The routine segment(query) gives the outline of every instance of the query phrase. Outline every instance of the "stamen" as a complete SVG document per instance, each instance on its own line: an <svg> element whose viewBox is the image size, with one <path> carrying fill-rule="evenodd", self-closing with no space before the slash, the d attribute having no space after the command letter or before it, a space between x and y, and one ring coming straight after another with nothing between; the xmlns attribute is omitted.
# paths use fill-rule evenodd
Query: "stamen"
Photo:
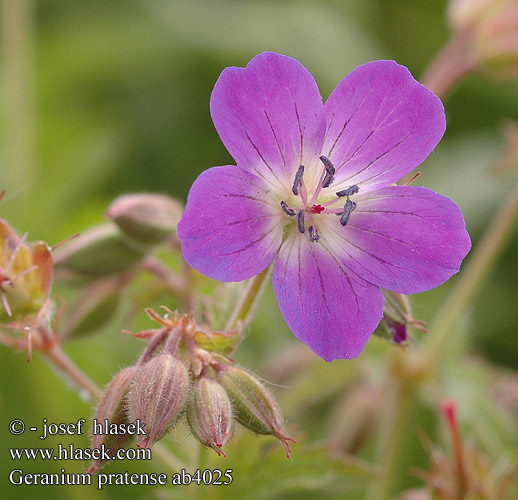
<svg viewBox="0 0 518 500"><path fill-rule="evenodd" d="M358 193L360 189L358 185L353 185L351 186L338 192L336 192L336 196L341 197L347 196L351 196Z"/></svg>
<svg viewBox="0 0 518 500"><path fill-rule="evenodd" d="M289 208L286 202L285 201L281 201L280 203L283 210L287 215L291 217L296 215L295 211L293 209Z"/></svg>
<svg viewBox="0 0 518 500"><path fill-rule="evenodd" d="M411 185L421 174L421 173L419 170L409 181L404 183L405 186Z"/></svg>
<svg viewBox="0 0 518 500"><path fill-rule="evenodd" d="M352 202L348 197L345 205L344 210L340 217L340 223L342 226L346 226L349 220L351 213L355 210L357 206L355 202Z"/></svg>
<svg viewBox="0 0 518 500"><path fill-rule="evenodd" d="M318 241L320 238L317 229L312 226L309 226L308 230L309 234L309 238L310 242L318 242Z"/></svg>
<svg viewBox="0 0 518 500"><path fill-rule="evenodd" d="M298 169L296 174L295 177L292 189L293 194L297 196L299 195L299 187L302 182L304 171L304 167L302 164Z"/></svg>
<svg viewBox="0 0 518 500"><path fill-rule="evenodd" d="M323 163L326 171L325 175L322 181L322 188L326 188L330 186L334 180L335 168L333 164L326 156L322 155L320 159Z"/></svg>
<svg viewBox="0 0 518 500"><path fill-rule="evenodd" d="M298 228L299 232L303 234L305 232L304 213L306 213L302 210L298 212L297 219Z"/></svg>

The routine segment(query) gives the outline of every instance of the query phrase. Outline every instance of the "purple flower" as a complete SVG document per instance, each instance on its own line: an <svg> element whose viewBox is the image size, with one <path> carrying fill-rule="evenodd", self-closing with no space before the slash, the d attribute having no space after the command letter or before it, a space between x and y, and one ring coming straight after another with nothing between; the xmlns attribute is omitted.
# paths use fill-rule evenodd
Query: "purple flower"
<svg viewBox="0 0 518 500"><path fill-rule="evenodd" d="M377 61L360 66L343 79L324 105L312 75L297 60L272 52L257 55L245 68L226 68L216 83L209 106L217 132L238 166L214 167L202 173L192 186L178 233L183 242L183 254L188 263L207 276L222 281L240 281L262 272L274 259L273 286L283 315L293 333L325 360L357 357L383 316L383 297L380 287L408 295L437 287L459 270L460 263L471 247L461 212L451 200L423 187L393 185L396 181L420 164L436 146L445 131L444 109L438 97L413 79L408 70L392 61Z"/></svg>

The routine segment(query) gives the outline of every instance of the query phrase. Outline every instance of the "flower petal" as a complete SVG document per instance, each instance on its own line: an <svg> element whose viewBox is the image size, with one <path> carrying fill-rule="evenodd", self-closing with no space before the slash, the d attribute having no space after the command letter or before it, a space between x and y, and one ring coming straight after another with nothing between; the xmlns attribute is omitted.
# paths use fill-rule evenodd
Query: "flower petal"
<svg viewBox="0 0 518 500"><path fill-rule="evenodd" d="M341 81L325 104L327 130L323 153L334 162L336 170L334 187L338 190L355 184L361 185L362 193L394 183L421 163L437 145L445 130L445 117L442 103L430 90L417 82L406 68L392 61L375 61L358 67Z"/></svg>
<svg viewBox="0 0 518 500"><path fill-rule="evenodd" d="M191 266L209 277L222 281L238 281L249 278L262 271L271 263L281 244L283 227L282 220L282 209L262 180L240 168L234 166L213 167L200 175L190 190L184 215L178 225L178 235L182 241L182 249L184 257Z"/></svg>
<svg viewBox="0 0 518 500"><path fill-rule="evenodd" d="M383 308L383 296L380 289L346 270L337 257L329 249L318 243L310 243L306 235L293 233L283 244L276 261L273 274L273 286L283 315L288 325L294 334L320 356L327 361L337 358L353 358L359 355L374 330L382 318Z"/></svg>
<svg viewBox="0 0 518 500"><path fill-rule="evenodd" d="M426 188L411 186L390 186L354 199L358 205L345 227L326 221L326 226L319 231L326 236L323 243L330 246L339 256L344 265L372 283L387 289L406 294L416 293L431 289L443 283L458 271L461 263L471 247L470 239L460 210L451 200Z"/></svg>
<svg viewBox="0 0 518 500"><path fill-rule="evenodd" d="M239 166L248 170L267 181L272 186L283 185L287 190L291 187L297 168L302 164L315 163L321 150L325 131L325 126L322 100L313 77L305 67L295 59L274 53L262 53L250 61L246 68L229 67L223 71L214 88L210 104L212 118L222 141Z"/></svg>

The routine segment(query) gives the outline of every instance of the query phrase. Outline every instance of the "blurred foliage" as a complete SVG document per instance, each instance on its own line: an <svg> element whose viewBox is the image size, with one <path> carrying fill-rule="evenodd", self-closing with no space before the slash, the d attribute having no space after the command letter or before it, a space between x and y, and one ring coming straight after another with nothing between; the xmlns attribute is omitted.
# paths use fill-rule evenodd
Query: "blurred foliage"
<svg viewBox="0 0 518 500"><path fill-rule="evenodd" d="M43 239L52 245L103 220L103 213L116 195L137 191L161 192L184 200L197 174L212 166L233 163L212 125L209 110L210 92L221 71L228 66L244 66L257 52L272 50L298 58L314 75L324 99L349 71L368 60L390 58L406 65L417 78L450 35L445 19L446 0L136 0L86 0L79 2L33 0L25 22L32 39L28 52L29 70L17 77L29 79L34 95L19 96L17 82L5 74L16 54L3 28L2 52L0 130L7 139L11 129L8 101L20 99L27 104L28 143L15 143L6 139L0 144L0 189L7 188L0 215L32 240ZM188 464L204 463L211 468L235 468L234 489L246 498L345 498L363 498L357 484L374 472L365 465L304 445L321 439L330 442L356 416L349 400L353 388L363 387L366 393L379 386L388 346L375 338L359 360L324 363L299 345L284 323L270 287L263 298L255 321L235 359L281 385L274 389L301 445L287 462L279 448L263 450L264 441L245 434L229 444L227 462L214 455L201 462L189 456ZM494 380L507 375L487 362L518 370L518 328L516 305L518 298L518 242L516 234L497 268L488 279L452 342L451 360L443 375L449 394L422 391L420 404L413 409L411 424L432 439L438 438L435 399L448 395L460 400L460 415L467 432L478 438L495 462L504 449L517 452L517 411L496 404L490 391ZM448 126L443 142L423 165L419 182L455 200L463 211L475 246L516 177L497 178L487 173L505 144L499 128L503 118L518 120L518 91L516 82L497 82L474 74L461 84L445 101ZM227 490L196 488L173 490L120 486L103 489L54 486L29 490L6 484L5 472L18 467L28 472L56 472L56 462L45 461L14 463L5 450L10 447L57 446L58 441L88 447L87 435L41 442L30 432L16 438L7 433L7 425L14 417L39 426L44 417L50 422L71 422L91 416L90 404L78 397L70 384L59 379L38 356L27 365L25 356L0 347L0 415L4 449L1 460L3 498L48 498L101 498L220 498ZM155 305L136 285L130 295L143 303L141 310L128 313L129 299L105 328L93 335L71 339L66 348L71 357L100 385L105 385L119 368L134 361L143 343L121 332L131 314L133 331L151 326L142 307ZM412 467L426 469L428 459L417 435L408 433L402 453L405 475L397 479L401 490L423 484L411 472ZM451 283L413 298L414 316L429 321L451 289ZM130 470L140 472L173 471L156 461L112 464L107 472ZM366 433L361 444L360 457L371 462L375 445L372 434ZM3 27L10 23L14 0L2 0ZM358 450L343 436L341 452ZM81 464L66 463L67 472L80 472ZM180 430L170 447L187 438L184 431ZM18 165L17 159L28 155L28 166ZM372 401L362 394L352 401ZM69 290L58 290L69 299Z"/></svg>

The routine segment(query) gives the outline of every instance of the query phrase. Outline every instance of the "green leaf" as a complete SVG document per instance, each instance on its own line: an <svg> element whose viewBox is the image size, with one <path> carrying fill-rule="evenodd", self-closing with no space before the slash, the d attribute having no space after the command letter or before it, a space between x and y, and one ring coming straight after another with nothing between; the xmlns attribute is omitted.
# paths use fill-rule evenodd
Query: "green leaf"
<svg viewBox="0 0 518 500"><path fill-rule="evenodd" d="M209 351L227 355L233 353L242 339L242 333L240 329L235 331L227 332L214 332L208 333L199 331L195 333L195 338L196 342L200 347Z"/></svg>

